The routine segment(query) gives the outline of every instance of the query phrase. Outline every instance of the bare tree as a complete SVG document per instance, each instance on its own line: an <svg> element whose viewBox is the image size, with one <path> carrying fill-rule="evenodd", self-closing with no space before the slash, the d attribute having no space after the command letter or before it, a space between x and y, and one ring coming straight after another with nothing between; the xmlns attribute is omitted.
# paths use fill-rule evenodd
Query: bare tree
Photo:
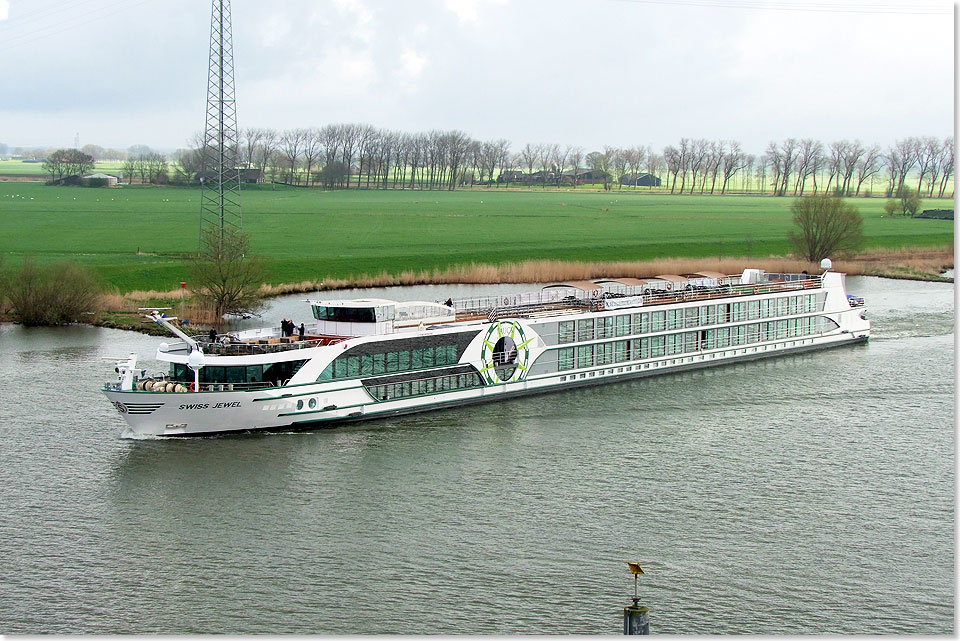
<svg viewBox="0 0 960 641"><path fill-rule="evenodd" d="M604 150L609 159L608 168L613 175L613 180L618 181L618 188L622 190L622 176L626 173L626 169L629 163L628 155L628 151L624 149L611 147L605 147Z"/></svg>
<svg viewBox="0 0 960 641"><path fill-rule="evenodd" d="M250 255L249 243L244 232L231 228L222 230L223 236L221 241L221 229L210 227L204 230L203 234L217 236L207 242L201 242L201 247L209 248L200 253L191 266L193 289L198 298L211 306L218 328L225 314L259 313L264 304L264 294L260 288L264 278L264 267L259 259Z"/></svg>
<svg viewBox="0 0 960 641"><path fill-rule="evenodd" d="M757 160L755 173L756 177L760 184L760 192L763 193L766 189L766 183L767 171L771 164L772 160L769 155L769 153L766 153Z"/></svg>
<svg viewBox="0 0 960 641"><path fill-rule="evenodd" d="M558 146L554 144L542 144L538 146L538 162L541 173L541 182L544 189L549 175L551 162L554 155L554 148Z"/></svg>
<svg viewBox="0 0 960 641"><path fill-rule="evenodd" d="M947 184L954 172L954 158L955 154L953 137L949 137L943 141L944 153L944 159L941 164L942 172L938 193L938 197L943 198Z"/></svg>
<svg viewBox="0 0 960 641"><path fill-rule="evenodd" d="M655 177L659 178L660 173L663 171L664 161L663 157L655 153L652 148L648 148L646 156L647 158L646 164L648 173Z"/></svg>
<svg viewBox="0 0 960 641"><path fill-rule="evenodd" d="M837 182L836 191L840 193L841 177L844 157L846 156L846 149L849 144L846 140L831 142L828 149L828 158L826 164L829 175L828 181L824 191L829 192L835 178Z"/></svg>
<svg viewBox="0 0 960 641"><path fill-rule="evenodd" d="M257 148L262 143L266 130L261 128L247 128L242 130L240 161L248 167L254 167L255 163L254 159Z"/></svg>
<svg viewBox="0 0 960 641"><path fill-rule="evenodd" d="M611 158L607 147L604 152L593 151L586 155L586 161L591 170L601 176L604 186L604 190L609 190L611 177L610 170Z"/></svg>
<svg viewBox="0 0 960 641"><path fill-rule="evenodd" d="M869 178L879 172L882 166L882 154L881 149L878 145L874 145L867 149L862 159L857 164L857 178L856 195L859 196L863 183Z"/></svg>
<svg viewBox="0 0 960 641"><path fill-rule="evenodd" d="M466 157L469 149L473 141L466 133L457 130L446 133L446 142L447 158L450 170L450 174L448 185L448 190L454 190L457 185L463 183L463 174Z"/></svg>
<svg viewBox="0 0 960 641"><path fill-rule="evenodd" d="M580 172L584 158L584 151L582 147L576 146L570 149L569 158L571 169L573 174L572 181L574 188L578 185L578 175Z"/></svg>
<svg viewBox="0 0 960 641"><path fill-rule="evenodd" d="M357 177L356 186L359 190L364 167L364 163L368 158L369 147L374 144L377 131L373 126L366 124L355 125L354 131L356 146L356 151L358 160Z"/></svg>
<svg viewBox="0 0 960 641"><path fill-rule="evenodd" d="M682 156L679 148L670 145L664 148L663 153L663 158L668 174L668 179L670 174L674 175L671 185L670 193L673 194L676 186L677 179L682 167Z"/></svg>
<svg viewBox="0 0 960 641"><path fill-rule="evenodd" d="M717 179L726 151L726 141L715 141L710 143L710 147L708 155L707 170L710 174L711 178L711 185L710 194L714 193ZM703 193L703 188L700 192Z"/></svg>
<svg viewBox="0 0 960 641"><path fill-rule="evenodd" d="M527 171L527 180L530 180L538 160L539 152L539 145L534 146L528 143L518 153L522 166L526 167Z"/></svg>
<svg viewBox="0 0 960 641"><path fill-rule="evenodd" d="M938 156L941 151L941 145L939 140L933 137L927 137L922 139L918 139L916 145L913 150L915 155L916 165L919 170L919 176L917 188L917 194L921 193L923 189L923 182L928 176L931 171L939 171L936 168Z"/></svg>
<svg viewBox="0 0 960 641"><path fill-rule="evenodd" d="M786 192L789 179L796 160L796 153L797 141L793 138L788 138L780 145L780 164L781 183L777 191L777 195L784 196Z"/></svg>
<svg viewBox="0 0 960 641"><path fill-rule="evenodd" d="M847 144L846 152L842 160L842 167L843 171L842 180L841 193L849 196L852 189L852 179L856 166L861 160L866 149L859 139Z"/></svg>
<svg viewBox="0 0 960 641"><path fill-rule="evenodd" d="M343 164L347 169L348 178L343 185L349 189L349 173L352 169L354 157L357 151L358 146L361 133L361 125L351 124L339 125L337 129L338 133L338 147L341 153L341 160Z"/></svg>
<svg viewBox="0 0 960 641"><path fill-rule="evenodd" d="M887 150L886 161L890 179L887 196L899 195L907 175L916 162L916 148L920 142L912 137L897 141Z"/></svg>
<svg viewBox="0 0 960 641"><path fill-rule="evenodd" d="M313 168L319 161L323 152L323 138L317 128L309 128L304 130L303 147L303 156L306 173L306 184L309 186L312 180L312 172Z"/></svg>
<svg viewBox="0 0 960 641"><path fill-rule="evenodd" d="M863 241L862 218L856 207L846 203L838 196L825 194L798 198L794 200L791 209L796 230L790 233L790 240L801 255L812 262L817 262L838 252L854 251L860 247Z"/></svg>
<svg viewBox="0 0 960 641"><path fill-rule="evenodd" d="M822 144L811 139L802 139L799 144L799 148L797 154L796 179L794 187L794 195L803 195L804 190L807 178L814 173L817 166L819 156L822 155Z"/></svg>
<svg viewBox="0 0 960 641"><path fill-rule="evenodd" d="M776 142L771 141L766 149L764 157L764 163L771 171L772 175L772 191L775 195L778 191L782 173L782 156L780 148Z"/></svg>
<svg viewBox="0 0 960 641"><path fill-rule="evenodd" d="M721 188L721 194L725 194L731 179L736 173L742 170L746 167L746 158L743 153L739 142L731 141L729 147L723 155L721 160L723 178Z"/></svg>
<svg viewBox="0 0 960 641"><path fill-rule="evenodd" d="M690 168L692 176L690 189L689 193L692 194L696 186L698 173L704 165L709 149L709 144L707 140L703 139L698 139L693 142L690 157Z"/></svg>
<svg viewBox="0 0 960 641"><path fill-rule="evenodd" d="M258 170L265 176L267 167L276 164L275 159L280 156L278 145L279 145L279 133L273 129L266 129L261 144L257 146L256 154Z"/></svg>
<svg viewBox="0 0 960 641"><path fill-rule="evenodd" d="M298 162L303 152L307 134L307 130L302 128L295 128L297 129L287 130L281 135L280 142L280 149L289 169L289 176L288 180L292 185L295 181L299 182L297 176L297 168Z"/></svg>
<svg viewBox="0 0 960 641"><path fill-rule="evenodd" d="M567 145L562 148L558 145L553 145L551 161L553 165L556 185L559 188L563 179L563 175L566 168L566 163L571 151L571 146Z"/></svg>

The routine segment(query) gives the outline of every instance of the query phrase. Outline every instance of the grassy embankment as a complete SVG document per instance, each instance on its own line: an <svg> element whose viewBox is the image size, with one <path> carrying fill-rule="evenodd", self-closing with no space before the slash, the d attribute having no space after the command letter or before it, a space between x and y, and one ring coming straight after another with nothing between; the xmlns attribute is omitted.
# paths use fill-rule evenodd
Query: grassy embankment
<svg viewBox="0 0 960 641"><path fill-rule="evenodd" d="M641 276L710 268L733 273L747 263L774 269L809 269L807 262L783 260L792 251L786 236L791 229L790 198L751 196L678 196L624 192L470 190L466 191L325 191L268 185L243 190L243 220L254 251L266 258L272 293L349 286L428 282L486 282L551 281L592 276L628 275ZM30 183L0 183L0 254L7 269L18 265L22 256L33 256L38 263L72 260L92 266L116 293L110 306L129 306L132 300L155 301L178 295L178 282L187 279L186 258L197 246L200 192L196 188L142 187L107 189L53 187ZM850 199L863 213L866 245L860 261L835 261L848 272L920 277L952 263L953 222L883 217L883 199ZM925 199L923 206L952 208L952 200Z"/></svg>

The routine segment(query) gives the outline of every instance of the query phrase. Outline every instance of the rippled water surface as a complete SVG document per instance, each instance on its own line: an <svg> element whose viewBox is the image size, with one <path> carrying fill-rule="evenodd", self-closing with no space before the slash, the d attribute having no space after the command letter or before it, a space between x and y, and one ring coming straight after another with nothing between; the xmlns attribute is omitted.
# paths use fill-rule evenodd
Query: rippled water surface
<svg viewBox="0 0 960 641"><path fill-rule="evenodd" d="M647 571L639 586L655 633L954 633L954 297L952 285L849 277L849 290L866 297L875 337L860 346L317 431L183 440L118 439L123 421L97 389L113 370L101 357L136 351L150 361L157 339L124 332L83 327L42 330L0 325L0 632L195 633L620 633L622 610L634 588L624 560L640 560ZM277 302L268 320L304 314L299 296ZM449 289L411 288L389 297L444 299Z"/></svg>

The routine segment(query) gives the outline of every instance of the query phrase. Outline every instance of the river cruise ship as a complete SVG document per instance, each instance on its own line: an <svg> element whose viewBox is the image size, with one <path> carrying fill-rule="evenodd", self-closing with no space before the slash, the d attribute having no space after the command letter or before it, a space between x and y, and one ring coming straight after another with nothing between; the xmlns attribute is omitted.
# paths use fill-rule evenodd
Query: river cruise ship
<svg viewBox="0 0 960 641"><path fill-rule="evenodd" d="M173 321L154 309L148 317L167 328L180 340L160 343L155 358L169 368L161 375L149 376L137 366L136 354L117 360L117 379L102 388L135 435L179 436L255 430L305 429L514 397L865 342L871 333L862 299L846 294L844 274L831 271L826 260L823 274L787 274L748 269L737 275L706 272L642 279L622 278L552 284L534 292L436 302L397 302L383 299L309 300L313 321L305 325L303 338L275 327L234 332L217 338L189 336Z"/></svg>

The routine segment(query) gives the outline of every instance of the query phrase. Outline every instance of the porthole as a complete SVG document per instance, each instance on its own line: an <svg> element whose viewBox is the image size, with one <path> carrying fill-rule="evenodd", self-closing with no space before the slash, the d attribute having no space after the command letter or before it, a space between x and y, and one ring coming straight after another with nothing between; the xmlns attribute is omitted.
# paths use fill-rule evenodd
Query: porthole
<svg viewBox="0 0 960 641"><path fill-rule="evenodd" d="M315 409L317 405L317 401L316 398L310 398L308 404L310 410Z"/></svg>
<svg viewBox="0 0 960 641"><path fill-rule="evenodd" d="M304 404L302 399L300 399L297 401L297 405L296 407L298 411L303 409Z"/></svg>

